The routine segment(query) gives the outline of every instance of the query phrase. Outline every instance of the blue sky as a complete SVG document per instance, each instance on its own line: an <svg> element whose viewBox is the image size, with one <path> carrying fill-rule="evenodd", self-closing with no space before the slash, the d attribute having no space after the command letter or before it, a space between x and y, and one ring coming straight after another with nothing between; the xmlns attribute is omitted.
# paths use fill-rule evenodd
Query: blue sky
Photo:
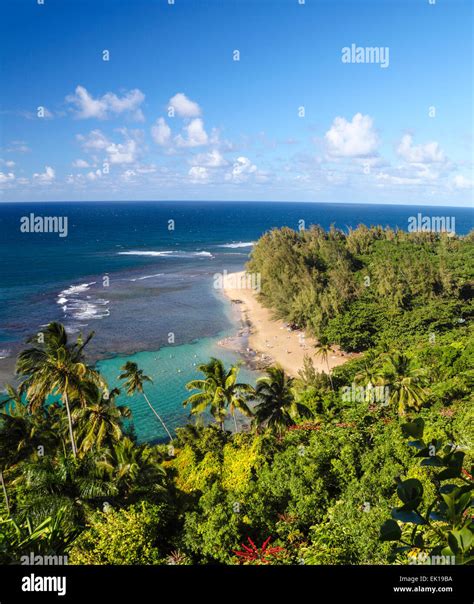
<svg viewBox="0 0 474 604"><path fill-rule="evenodd" d="M221 200L291 200L466 205L472 204L472 0L403 0L305 0L218 0L128 0L44 0L44 6L33 0L4 0L1 30L0 196L4 200L198 199ZM355 44L360 62L343 62L343 50ZM109 51L109 61L103 61L103 50ZM38 107L44 107L44 116L38 116Z"/></svg>

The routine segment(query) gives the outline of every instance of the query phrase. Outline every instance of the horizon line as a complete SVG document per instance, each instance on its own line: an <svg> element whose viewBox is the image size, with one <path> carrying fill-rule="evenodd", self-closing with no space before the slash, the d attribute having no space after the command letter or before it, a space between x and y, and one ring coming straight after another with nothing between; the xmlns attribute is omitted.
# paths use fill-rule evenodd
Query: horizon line
<svg viewBox="0 0 474 604"><path fill-rule="evenodd" d="M117 200L109 199L107 200L7 200L1 200L0 205L7 204L23 204L84 203L126 203L130 204L137 203L211 203L215 204L238 203L252 203L256 204L260 203L265 204L271 203L294 204L348 205L383 206L410 207L440 207L462 209L474 209L474 205L448 205L442 203L436 204L420 203L366 202L353 201L349 202L320 201L284 200L210 200L202 199L198 200L182 199L157 199Z"/></svg>

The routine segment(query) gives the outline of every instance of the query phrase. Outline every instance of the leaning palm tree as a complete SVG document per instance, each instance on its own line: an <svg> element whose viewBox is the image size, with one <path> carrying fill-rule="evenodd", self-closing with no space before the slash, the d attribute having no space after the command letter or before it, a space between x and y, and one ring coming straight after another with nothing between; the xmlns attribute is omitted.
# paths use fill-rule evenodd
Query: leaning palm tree
<svg viewBox="0 0 474 604"><path fill-rule="evenodd" d="M212 357L209 362L198 366L198 370L204 374L204 379L191 380L186 386L187 391L198 390L200 391L192 395L183 402L184 406L191 405L191 415L202 414L207 408L222 430L224 430L224 422L228 409L234 420L235 431L237 432L237 424L235 414L236 410L247 416L252 415L247 403L253 392L253 388L247 384L237 382L240 366L235 364L227 372L222 361Z"/></svg>
<svg viewBox="0 0 474 604"><path fill-rule="evenodd" d="M67 413L69 432L73 456L76 457L77 451L74 435L70 401L74 399L85 405L84 387L87 383L91 382L104 386L105 382L99 373L85 364L83 352L85 347L93 336L93 331L84 341L80 335L74 344L69 343L67 334L63 325L53 321L45 329L39 342L36 337L29 339L30 343L36 343L36 345L23 351L18 355L16 369L17 374L25 378L20 385L20 393L25 394L30 411L41 409L49 395L59 395Z"/></svg>
<svg viewBox="0 0 474 604"><path fill-rule="evenodd" d="M143 370L139 369L136 363L128 361L121 368L122 373L119 377L120 380L125 380L125 385L128 395L132 396L137 392L142 394L148 405L162 425L171 440L172 440L172 436L165 423L161 417L151 404L144 390L144 383L148 382L152 383L153 381L150 377L144 374Z"/></svg>
<svg viewBox="0 0 474 604"><path fill-rule="evenodd" d="M332 350L331 346L327 339L321 336L319 343L317 347L316 356L319 356L324 363L325 363L327 367L327 371L331 386L331 387L334 392L334 387L330 369L329 364L329 354Z"/></svg>
<svg viewBox="0 0 474 604"><path fill-rule="evenodd" d="M80 443L78 450L80 457L94 447L99 449L119 441L123 435L122 426L123 419L131 417L131 410L125 406L119 406L115 404L115 398L120 394L120 390L116 388L109 392L101 389L94 384L89 384L87 398L88 402L85 406L74 409L72 415L78 427L78 439Z"/></svg>
<svg viewBox="0 0 474 604"><path fill-rule="evenodd" d="M311 411L303 404L296 401L292 390L294 381L294 378L288 377L282 368L278 366L267 368L267 376L258 379L255 391L255 397L258 403L254 410L255 416L254 422L256 426L266 425L281 435L288 426L294 425L296 416L307 417L311 416Z"/></svg>
<svg viewBox="0 0 474 604"><path fill-rule="evenodd" d="M401 416L405 415L408 408L418 410L422 406L426 399L426 394L424 387L426 382L423 369L414 368L409 357L404 354L399 352L395 352L388 356L386 362L379 375L379 382L388 386L390 391L389 402L398 406L398 412Z"/></svg>

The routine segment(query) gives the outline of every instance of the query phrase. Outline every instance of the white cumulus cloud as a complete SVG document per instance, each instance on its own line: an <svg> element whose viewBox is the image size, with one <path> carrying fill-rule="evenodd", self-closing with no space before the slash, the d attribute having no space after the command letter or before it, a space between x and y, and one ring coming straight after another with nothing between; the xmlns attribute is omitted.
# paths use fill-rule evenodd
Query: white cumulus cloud
<svg viewBox="0 0 474 604"><path fill-rule="evenodd" d="M331 128L326 132L325 137L328 151L331 156L338 157L368 157L375 154L379 143L377 134L373 126L373 119L369 116L358 113L353 116L352 121L348 121L342 117L336 117L333 122Z"/></svg>
<svg viewBox="0 0 474 604"><path fill-rule="evenodd" d="M77 134L77 138L82 144L83 149L89 152L102 151L106 153L108 161L112 164L127 164L134 163L137 159L140 153L140 147L137 140L142 134L142 130L135 130L129 131L126 129L120 129L119 131L125 139L124 142L118 143L112 141L99 130L91 130L87 136Z"/></svg>
<svg viewBox="0 0 474 604"><path fill-rule="evenodd" d="M110 143L110 142L107 138L100 130L96 129L97 130L93 130L86 136L78 134L76 138L81 142L84 149L89 150L102 150L106 148Z"/></svg>
<svg viewBox="0 0 474 604"><path fill-rule="evenodd" d="M151 133L152 137L156 144L163 146L168 145L171 137L171 130L163 117L159 117L155 124L151 129Z"/></svg>
<svg viewBox="0 0 474 604"><path fill-rule="evenodd" d="M0 165L4 165L9 168L13 168L15 166L15 162L12 160L8 160L0 159Z"/></svg>
<svg viewBox="0 0 474 604"><path fill-rule="evenodd" d="M197 117L184 127L184 129L186 136L179 135L174 139L178 147L194 147L206 145L209 140L209 138L204 128L203 120Z"/></svg>
<svg viewBox="0 0 474 604"><path fill-rule="evenodd" d="M397 148L397 154L409 163L417 164L430 163L438 163L446 161L446 157L444 153L437 142L429 142L425 144L414 145L412 136L409 134L405 134L402 138Z"/></svg>
<svg viewBox="0 0 474 604"><path fill-rule="evenodd" d="M8 173L0 172L0 185L8 183L13 181L14 179L15 181L15 175L11 172Z"/></svg>
<svg viewBox="0 0 474 604"><path fill-rule="evenodd" d="M187 118L193 118L197 117L201 115L201 110L198 104L190 99L183 93L178 93L169 99L169 107L173 108L176 115L180 117Z"/></svg>
<svg viewBox="0 0 474 604"><path fill-rule="evenodd" d="M234 161L233 166L231 172L227 173L225 179L234 182L244 182L248 180L252 175L257 175L257 166L253 164L249 158L241 156Z"/></svg>
<svg viewBox="0 0 474 604"><path fill-rule="evenodd" d="M95 170L97 171L91 171L86 174L86 178L91 181L95 181L96 180L102 176L102 173L100 169Z"/></svg>
<svg viewBox="0 0 474 604"><path fill-rule="evenodd" d="M90 166L88 162L82 159L76 159L76 160L72 162L72 166L78 168L89 168Z"/></svg>
<svg viewBox="0 0 474 604"><path fill-rule="evenodd" d="M75 107L75 117L79 119L87 119L91 118L102 119L106 119L114 114L131 113L133 118L138 121L143 121L144 117L140 107L146 96L138 89L134 89L125 93L121 98L114 93L108 92L101 97L95 98L89 93L85 87L78 85L75 90L74 94L66 96L66 101Z"/></svg>
<svg viewBox="0 0 474 604"><path fill-rule="evenodd" d="M209 176L207 168L200 166L194 166L190 168L188 174L193 182L208 182Z"/></svg>
<svg viewBox="0 0 474 604"><path fill-rule="evenodd" d="M132 163L136 160L138 152L138 146L136 140L130 139L123 143L110 143L106 148L106 152L108 153L109 159L112 164L123 164Z"/></svg>
<svg viewBox="0 0 474 604"><path fill-rule="evenodd" d="M53 182L55 178L55 171L52 167L48 166L45 166L45 171L41 173L34 173L33 175L33 179L42 184L49 184Z"/></svg>
<svg viewBox="0 0 474 604"><path fill-rule="evenodd" d="M453 177L453 181L452 181L455 188L460 189L469 189L473 187L473 181L460 174L458 174Z"/></svg>
<svg viewBox="0 0 474 604"><path fill-rule="evenodd" d="M207 153L201 153L190 159L189 162L197 165L212 168L217 168L225 166L228 162L223 157L219 150L215 149Z"/></svg>

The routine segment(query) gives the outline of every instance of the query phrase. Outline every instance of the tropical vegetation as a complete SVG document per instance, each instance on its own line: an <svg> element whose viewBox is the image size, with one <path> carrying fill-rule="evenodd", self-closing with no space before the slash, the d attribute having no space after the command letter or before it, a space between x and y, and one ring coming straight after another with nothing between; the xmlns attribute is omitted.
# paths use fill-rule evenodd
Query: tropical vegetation
<svg viewBox="0 0 474 604"><path fill-rule="evenodd" d="M239 381L240 365L227 366L219 359L204 360L197 368L200 376L188 383L181 397L190 417L186 426L173 426L146 390L151 379L134 362L125 363L114 385L108 383L85 354L92 335L71 340L62 324L51 323L31 339L18 357L16 384L6 386L0 402L0 563L17 565L24 554L67 555L71 564L389 564L436 563L445 558L458 564L473 564L474 551L472 507L474 341L471 328L474 251L473 234L463 238L427 233L411 234L363 225L348 233L316 227L300 232L283 229L268 232L256 245L247 268L262 275L262 301L280 317L305 329L317 339L318 354L325 364L333 348L360 353L331 372L318 373L308 356L297 377L287 375L281 367L269 367L254 385ZM128 398L140 395L167 436L161 444L138 443Z"/></svg>

